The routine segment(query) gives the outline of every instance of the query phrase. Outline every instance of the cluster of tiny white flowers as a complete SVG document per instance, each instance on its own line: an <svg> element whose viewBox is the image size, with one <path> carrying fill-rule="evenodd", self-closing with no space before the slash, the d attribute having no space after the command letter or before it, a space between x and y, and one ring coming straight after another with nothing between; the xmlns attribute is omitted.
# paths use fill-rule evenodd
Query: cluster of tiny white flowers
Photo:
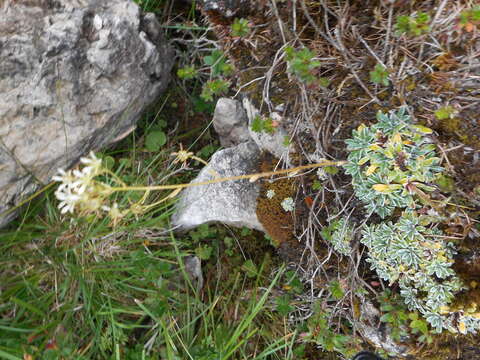
<svg viewBox="0 0 480 360"><path fill-rule="evenodd" d="M324 168L320 167L319 167L317 171L317 176L319 179L319 180L323 181L327 179L328 179L328 175L325 170Z"/></svg>
<svg viewBox="0 0 480 360"><path fill-rule="evenodd" d="M294 209L294 200L290 197L286 197L281 203L281 205L286 212L292 212Z"/></svg>
<svg viewBox="0 0 480 360"><path fill-rule="evenodd" d="M68 213L73 213L77 206L81 203L87 204L96 209L100 207L101 203L92 196L93 190L93 186L92 179L102 172L102 161L99 159L91 152L88 157L84 157L80 159L81 163L85 166L80 170L70 170L66 171L62 169L58 169L58 175L52 177L53 180L61 183L55 193L55 195L60 202L58 206L62 214Z"/></svg>
<svg viewBox="0 0 480 360"><path fill-rule="evenodd" d="M272 189L270 189L266 192L266 196L268 199L272 199L275 195L275 191Z"/></svg>

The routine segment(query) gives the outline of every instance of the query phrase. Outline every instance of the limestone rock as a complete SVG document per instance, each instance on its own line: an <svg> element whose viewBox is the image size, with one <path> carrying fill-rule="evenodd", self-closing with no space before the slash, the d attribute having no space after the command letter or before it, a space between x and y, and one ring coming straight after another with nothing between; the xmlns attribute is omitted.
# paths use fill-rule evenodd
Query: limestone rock
<svg viewBox="0 0 480 360"><path fill-rule="evenodd" d="M288 165L290 165L289 156L291 150L289 146L285 146L284 143L285 137L289 134L280 126L276 128L274 133L270 134L265 132L255 132L250 128L255 117L260 116L260 113L247 98L244 98L243 105L246 111L249 123L248 129L251 137L256 143L261 150L266 151L278 158L284 161ZM277 113L273 113L269 116L274 120L280 123L282 118Z"/></svg>
<svg viewBox="0 0 480 360"><path fill-rule="evenodd" d="M230 147L249 140L250 138L248 127L248 119L241 103L235 100L226 98L220 98L217 102L213 118L213 125L220 138L220 142L223 147Z"/></svg>
<svg viewBox="0 0 480 360"><path fill-rule="evenodd" d="M258 133L251 131L250 127L253 120L259 113L246 98L243 103L230 99L222 98L217 103L214 116L213 123L223 146L236 145L219 151L213 155L209 165L204 168L193 182L201 182L214 179L216 172L220 178L258 172L257 166L261 152L266 151L283 160L288 164L289 148L283 144L286 133L282 128L277 128L274 134ZM182 231L191 229L201 224L213 222L220 222L239 227L243 226L263 231L264 229L257 217L256 210L260 186L256 183L251 183L247 180L231 181L208 185L188 188L182 192L176 211L172 217L172 223L175 228Z"/></svg>
<svg viewBox="0 0 480 360"><path fill-rule="evenodd" d="M188 275L191 281L195 286L197 290L201 290L203 286L204 282L201 265L201 260L196 256L191 255L184 258L185 271Z"/></svg>
<svg viewBox="0 0 480 360"><path fill-rule="evenodd" d="M172 217L172 225L178 230L188 230L204 223L219 222L239 227L245 226L252 229L263 230L262 226L256 217L256 201L259 191L259 184L248 180L238 180L191 187L182 191L176 211ZM227 149L217 151L212 157L208 165L204 167L193 182L197 183L211 180L217 177L227 177L241 175L256 172L260 151L254 142L249 141Z"/></svg>
<svg viewBox="0 0 480 360"><path fill-rule="evenodd" d="M78 161L79 157L94 149L98 149L117 140L134 129L136 121L147 105L157 98L168 82L173 59L171 52L162 35L160 25L153 14L144 14L132 0L14 0L0 0L0 133L0 214L14 205L37 187L48 182L58 168L70 167ZM0 225L5 224L11 216L3 217L0 221Z"/></svg>
<svg viewBox="0 0 480 360"><path fill-rule="evenodd" d="M392 354L403 357L407 356L408 349L405 345L395 342L390 335L388 326L384 328L380 328L378 327L380 312L370 301L364 299L361 304L361 317L359 322L356 322L356 326L363 337L376 347L384 350Z"/></svg>

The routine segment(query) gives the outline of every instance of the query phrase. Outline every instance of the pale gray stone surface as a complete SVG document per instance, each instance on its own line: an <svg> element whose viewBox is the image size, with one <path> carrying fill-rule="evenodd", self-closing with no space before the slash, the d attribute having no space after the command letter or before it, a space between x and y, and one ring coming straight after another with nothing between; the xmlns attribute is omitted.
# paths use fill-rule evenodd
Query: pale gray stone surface
<svg viewBox="0 0 480 360"><path fill-rule="evenodd" d="M369 340L376 348L381 348L388 352L402 357L407 356L408 347L407 346L397 343L391 338L388 325L384 328L379 328L378 325L381 314L379 310L368 300L364 299L361 304L361 312L360 321L355 324L358 330L364 338Z"/></svg>
<svg viewBox="0 0 480 360"><path fill-rule="evenodd" d="M250 138L248 127L248 119L242 105L239 101L227 98L220 98L217 102L213 118L213 124L215 129L219 136L221 145L224 147L230 147L249 140Z"/></svg>
<svg viewBox="0 0 480 360"><path fill-rule="evenodd" d="M279 126L273 134L259 133L251 131L251 122L260 112L246 99L241 103L233 99L222 98L217 102L213 122L215 128L220 137L222 146L232 146L214 153L208 166L204 168L193 182L203 182L214 178L212 170L216 171L219 177L235 176L258 172L258 161L262 151L268 152L289 164L289 148L283 144L286 131ZM175 228L184 231L205 223L220 222L239 227L246 227L263 231L263 227L256 216L256 204L259 191L259 184L244 181L227 182L204 186L192 187L185 190L180 194L180 199L176 211L172 217L172 223ZM283 121L279 117L274 120ZM278 116L272 112L273 117Z"/></svg>
<svg viewBox="0 0 480 360"><path fill-rule="evenodd" d="M197 256L189 256L184 258L185 270L197 290L201 290L204 284L204 280L202 272L201 261Z"/></svg>
<svg viewBox="0 0 480 360"><path fill-rule="evenodd" d="M255 132L250 128L256 116L260 116L260 113L247 98L244 98L243 105L247 115L249 123L248 129L250 134L250 136L261 150L266 151L289 164L289 154L291 150L290 147L284 145L285 137L287 136L287 132L280 126L276 128L274 133L270 134L265 132ZM277 113L273 113L269 116L274 120L280 123L282 119Z"/></svg>
<svg viewBox="0 0 480 360"><path fill-rule="evenodd" d="M2 0L0 7L0 213L15 205L27 194L42 184L48 182L57 169L71 166L92 149L98 149L117 140L134 129L136 122L146 106L157 98L168 82L173 56L162 35L160 25L152 14L145 15L132 0ZM9 217L2 217L0 225L5 224Z"/></svg>
<svg viewBox="0 0 480 360"><path fill-rule="evenodd" d="M182 190L176 211L172 217L172 225L178 230L188 230L204 223L219 222L238 227L246 226L253 229L264 230L256 215L256 202L259 191L259 183L246 180L238 180L206 185L196 186ZM193 182L196 183L211 180L217 177L227 177L247 174L256 172L260 153L259 149L252 140L227 149L217 151L212 157L208 166L204 167Z"/></svg>

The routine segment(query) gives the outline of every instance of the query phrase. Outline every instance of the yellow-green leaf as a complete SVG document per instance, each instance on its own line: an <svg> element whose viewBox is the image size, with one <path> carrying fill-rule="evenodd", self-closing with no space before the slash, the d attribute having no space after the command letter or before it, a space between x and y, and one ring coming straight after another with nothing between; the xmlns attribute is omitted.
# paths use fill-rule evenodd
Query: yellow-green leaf
<svg viewBox="0 0 480 360"><path fill-rule="evenodd" d="M425 126L421 125L412 125L413 128L422 133L426 134L430 134L434 131L433 130Z"/></svg>
<svg viewBox="0 0 480 360"><path fill-rule="evenodd" d="M371 175L375 172L378 167L377 165L370 165L367 169L365 173L367 177Z"/></svg>
<svg viewBox="0 0 480 360"><path fill-rule="evenodd" d="M392 136L391 141L394 144L400 144L402 143L402 139L400 133L397 133Z"/></svg>
<svg viewBox="0 0 480 360"><path fill-rule="evenodd" d="M358 163L359 166L360 164L360 166L364 164L370 160L369 157L365 157L361 159L360 159Z"/></svg>
<svg viewBox="0 0 480 360"><path fill-rule="evenodd" d="M394 158L393 149L389 147L385 150L384 154L387 158L392 159Z"/></svg>
<svg viewBox="0 0 480 360"><path fill-rule="evenodd" d="M389 193L395 191L393 190L401 189L402 187L402 185L398 184L376 184L371 187L376 191L382 193Z"/></svg>
<svg viewBox="0 0 480 360"><path fill-rule="evenodd" d="M379 145L375 144L373 144L369 146L369 149L375 151L381 151L382 149Z"/></svg>

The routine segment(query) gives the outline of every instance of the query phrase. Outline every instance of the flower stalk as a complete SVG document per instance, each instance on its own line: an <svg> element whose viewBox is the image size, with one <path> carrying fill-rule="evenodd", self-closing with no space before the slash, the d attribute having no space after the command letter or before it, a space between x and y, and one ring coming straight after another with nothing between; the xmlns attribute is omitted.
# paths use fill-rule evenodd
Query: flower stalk
<svg viewBox="0 0 480 360"><path fill-rule="evenodd" d="M53 181L61 182L55 193L60 202L58 206L62 214L77 212L81 216L92 214L98 216L109 215L113 226L117 225L121 220L131 214L137 216L177 196L183 189L195 186L201 186L230 181L247 180L254 182L261 178L285 174L292 175L307 170L324 166L338 166L343 165L345 161L330 161L326 160L315 164L304 165L289 169L226 177L220 177L214 171L211 180L201 182L166 185L140 186L128 186L114 173L102 165L102 161L92 153L87 157L80 159L81 168L67 171L60 169L58 175L53 177ZM110 200L113 193L140 191L145 193L139 200L124 207ZM177 156L173 163L182 163L184 166L189 159L200 160L195 156L181 148L178 152L171 154ZM152 191L169 191L169 193L151 204L144 204ZM105 176L114 183L111 185L99 180L97 180L100 175Z"/></svg>

